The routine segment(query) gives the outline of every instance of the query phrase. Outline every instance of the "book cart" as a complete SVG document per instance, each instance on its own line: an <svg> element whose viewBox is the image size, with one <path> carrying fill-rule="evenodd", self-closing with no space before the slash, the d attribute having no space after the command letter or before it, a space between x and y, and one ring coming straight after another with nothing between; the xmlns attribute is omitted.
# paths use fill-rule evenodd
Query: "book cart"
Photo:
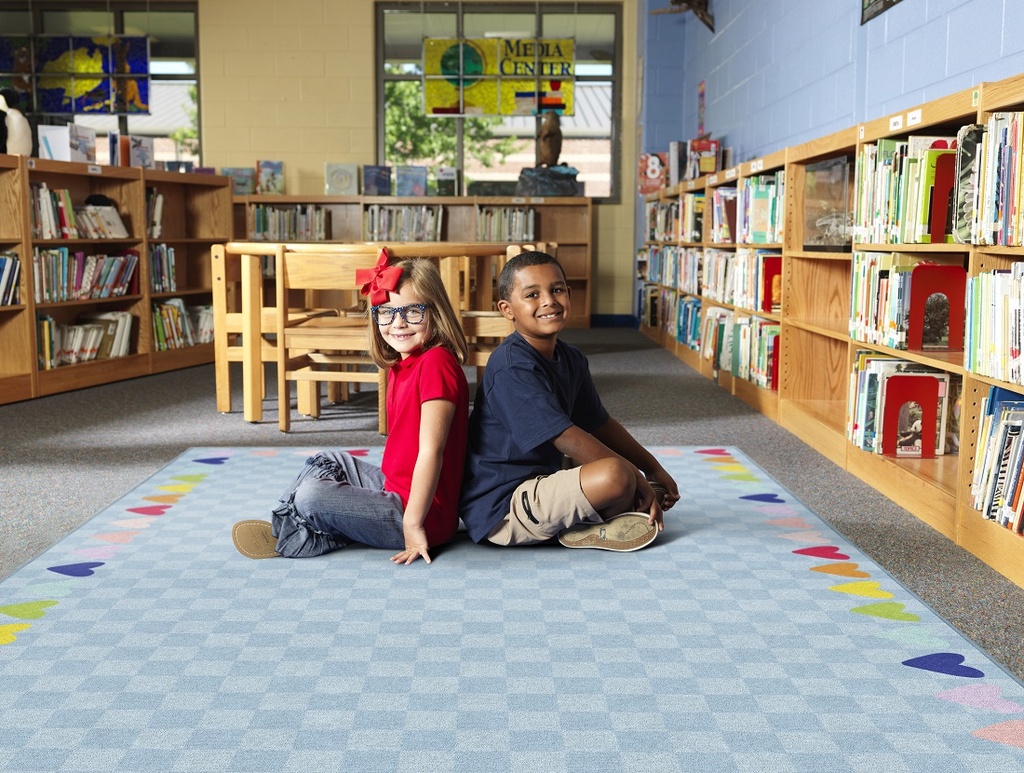
<svg viewBox="0 0 1024 773"><path fill-rule="evenodd" d="M1024 75L977 87L794 146L735 168L732 181L722 172L644 197L645 215L680 198L684 186L702 189L708 197L702 249L732 249L735 245L715 243L711 213L713 190L724 185L737 184L759 167L780 164L785 170L785 221L783 238L781 327L777 397L751 401L742 380L712 368L690 348L678 345L676 323L667 319L674 298L686 298L675 279L667 279L661 256L664 246L682 246L677 237L656 235L645 222L644 247L637 270L641 278L641 330L692 367L773 419L830 460L866 482L1019 585L1024 587L1024 536L982 513L972 501L972 481L985 449L980 447L984 404L991 387L1000 387L1024 401L1024 380L1018 370L1006 376L1007 363L1017 357L1018 343L995 335L1000 372L978 370L955 341L948 349L908 345L908 349L865 337L858 329L856 253L898 253L910 263L927 263L964 276L968 283L981 275L1007 273L1024 262L1024 234L1018 233L1008 242L963 243L909 236L895 226L882 232L863 232L851 223L856 237L848 247L814 244L813 225L831 227L836 223L808 196L808 176L832 163L847 165L852 180L868 146L884 147L889 140L908 142L914 136L955 137L964 126L986 123L996 111L1024 111ZM851 442L853 380L859 352L899 358L962 382L958 451L927 458L909 458L871 452ZM998 327L991 308L975 306L963 323L970 336ZM951 283L949 322L964 311L954 299L959 284ZM708 311L729 305L702 296L705 334ZM853 211L865 192L850 186ZM905 204L893 203L891 212L901 212ZM737 314L757 311L741 307L733 309Z"/></svg>
<svg viewBox="0 0 1024 773"><path fill-rule="evenodd" d="M234 195L234 238L239 241L306 242L350 243L364 241L397 242L420 241L447 242L541 242L557 244L557 257L564 269L573 294L569 327L585 328L590 326L592 285L591 275L593 234L592 200L585 197L450 197L446 196L400 197L395 196L261 195ZM405 217L409 223L430 222L429 230L419 232L411 226L404 230L387 230L378 218L385 210L393 223ZM269 218L278 218L281 227L274 230L264 229ZM319 231L301 227L305 222L318 223ZM521 217L529 215L528 223Z"/></svg>
<svg viewBox="0 0 1024 773"><path fill-rule="evenodd" d="M0 307L0 404L13 402L213 361L213 343L170 351L156 351L153 328L153 304L167 298L184 298L191 304L210 304L212 293L209 253L212 244L230 239L231 217L230 180L220 176L171 173L135 168L56 161L0 154L0 251L16 254L20 261L18 302ZM40 280L33 270L35 252L62 248L89 254L112 255L133 252L139 259L124 294L64 300L45 299L38 293ZM131 318L127 355L47 367L41 359L40 317L52 319L55 324L74 323L86 314L125 311ZM102 238L70 237L47 238L32 229L38 213L33 195L43 183L51 191L66 191L65 201L77 208L90 196L101 195L112 200L127 231L127 238ZM153 292L149 255L158 243L176 247L174 267L177 292ZM147 188L164 194L161 239L151 238L147 209Z"/></svg>

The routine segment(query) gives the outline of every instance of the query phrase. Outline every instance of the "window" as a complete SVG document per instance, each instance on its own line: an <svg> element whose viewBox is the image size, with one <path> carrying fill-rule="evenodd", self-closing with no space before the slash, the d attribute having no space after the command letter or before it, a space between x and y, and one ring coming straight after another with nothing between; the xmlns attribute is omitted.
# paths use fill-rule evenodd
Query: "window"
<svg viewBox="0 0 1024 773"><path fill-rule="evenodd" d="M71 120L95 129L100 137L114 131L155 137L154 156L157 161L200 161L197 61L197 6L195 2L116 2L104 0L96 3L76 3L73 10L65 3L30 2L22 3L0 2L0 30L6 35L34 34L39 35L101 35L116 34L148 36L150 40L149 114L121 116L112 115L36 116L40 122L59 123ZM101 140L97 142L97 162L106 163L108 159L107 144Z"/></svg>
<svg viewBox="0 0 1024 773"><path fill-rule="evenodd" d="M535 141L542 117L441 117L424 115L422 79L423 38L431 37L476 38L492 36L534 38L571 38L575 40L575 115L560 118L563 141L559 162L576 168L586 196L617 203L621 194L619 130L621 111L620 65L621 5L570 3L500 3L496 2L422 3L377 2L377 20L378 124L378 160L386 165L419 164L433 168L452 165L459 169L464 194L511 195L521 169L537 166Z"/></svg>

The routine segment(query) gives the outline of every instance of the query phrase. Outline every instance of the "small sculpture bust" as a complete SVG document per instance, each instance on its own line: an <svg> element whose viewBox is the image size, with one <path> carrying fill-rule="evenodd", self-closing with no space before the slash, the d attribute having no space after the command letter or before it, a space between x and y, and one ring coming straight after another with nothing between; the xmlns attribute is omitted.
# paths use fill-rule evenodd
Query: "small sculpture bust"
<svg viewBox="0 0 1024 773"><path fill-rule="evenodd" d="M33 132L28 120L17 107L20 101L18 94L14 89L5 88L0 91L0 119L4 124L0 139L0 152L15 155L31 156L33 144Z"/></svg>
<svg viewBox="0 0 1024 773"><path fill-rule="evenodd" d="M557 165L562 143L562 135L560 127L560 118L558 113L549 111L544 114L541 128L538 134L539 160L541 165L549 167Z"/></svg>

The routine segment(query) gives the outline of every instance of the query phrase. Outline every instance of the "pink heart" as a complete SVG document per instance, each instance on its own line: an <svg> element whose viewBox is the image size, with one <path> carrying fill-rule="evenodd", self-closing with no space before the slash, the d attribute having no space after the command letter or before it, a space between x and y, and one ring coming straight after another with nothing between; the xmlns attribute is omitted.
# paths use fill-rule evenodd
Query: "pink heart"
<svg viewBox="0 0 1024 773"><path fill-rule="evenodd" d="M837 560L849 560L849 556L840 552L837 546L827 545L818 546L794 550L793 553L826 559Z"/></svg>
<svg viewBox="0 0 1024 773"><path fill-rule="evenodd" d="M809 529L814 527L802 518L795 517L789 518L782 518L766 521L767 525L777 526L781 528L791 529Z"/></svg>
<svg viewBox="0 0 1024 773"><path fill-rule="evenodd" d="M150 505L152 506L147 506L131 508L127 508L127 511L130 512L148 516L160 516L166 513L171 507L171 505Z"/></svg>
<svg viewBox="0 0 1024 773"><path fill-rule="evenodd" d="M943 700L957 703L974 708L1001 713L1015 713L1024 712L1024 705L1019 704L1001 697L1001 687L991 684L975 684L958 687L938 693L934 696Z"/></svg>
<svg viewBox="0 0 1024 773"><path fill-rule="evenodd" d="M135 529L145 529L150 527L154 522L147 518L136 518L132 519L124 519L111 522L111 525L117 525Z"/></svg>

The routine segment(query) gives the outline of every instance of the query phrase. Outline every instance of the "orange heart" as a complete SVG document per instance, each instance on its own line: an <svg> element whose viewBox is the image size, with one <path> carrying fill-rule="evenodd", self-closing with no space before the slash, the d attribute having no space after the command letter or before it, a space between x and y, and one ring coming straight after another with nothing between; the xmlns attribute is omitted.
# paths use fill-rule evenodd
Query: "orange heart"
<svg viewBox="0 0 1024 773"><path fill-rule="evenodd" d="M811 571L852 578L866 578L871 576L870 573L865 572L858 569L858 564L850 562L841 562L810 567Z"/></svg>
<svg viewBox="0 0 1024 773"><path fill-rule="evenodd" d="M182 494L174 494L172 495L161 495L144 497L145 500L160 503L173 504L178 502L182 498Z"/></svg>

